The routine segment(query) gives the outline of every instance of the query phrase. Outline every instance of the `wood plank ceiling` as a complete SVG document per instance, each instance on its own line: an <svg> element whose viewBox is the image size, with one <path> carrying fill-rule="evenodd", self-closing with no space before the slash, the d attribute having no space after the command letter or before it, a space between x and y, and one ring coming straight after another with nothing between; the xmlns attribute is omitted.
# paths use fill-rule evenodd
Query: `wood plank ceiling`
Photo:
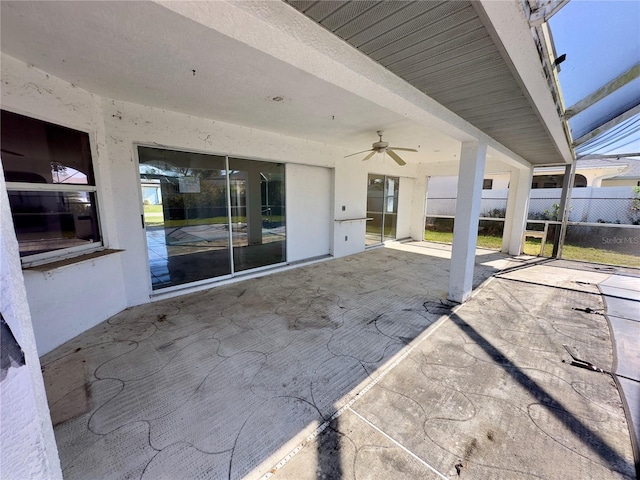
<svg viewBox="0 0 640 480"><path fill-rule="evenodd" d="M449 109L533 164L561 163L563 158L531 102L523 92L509 64L494 41L471 1L386 1L370 0L348 1L323 1L285 0L292 6Z"/></svg>

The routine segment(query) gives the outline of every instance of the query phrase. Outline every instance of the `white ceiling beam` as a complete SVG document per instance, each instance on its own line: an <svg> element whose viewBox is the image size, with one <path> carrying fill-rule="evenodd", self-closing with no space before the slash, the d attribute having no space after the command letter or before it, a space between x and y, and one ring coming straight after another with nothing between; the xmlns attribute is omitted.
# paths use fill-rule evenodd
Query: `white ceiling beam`
<svg viewBox="0 0 640 480"><path fill-rule="evenodd" d="M580 113L615 91L639 77L640 77L640 62L622 74L582 99L570 107L566 109L564 116L567 120L568 119Z"/></svg>
<svg viewBox="0 0 640 480"><path fill-rule="evenodd" d="M634 116L640 113L640 104L639 104L609 121L600 125L584 135L577 139L573 143L573 147L577 147L607 131Z"/></svg>
<svg viewBox="0 0 640 480"><path fill-rule="evenodd" d="M532 11L529 18L529 23L532 27L536 27L541 25L546 22L570 1L568 0L557 0L555 1L551 1L537 9Z"/></svg>
<svg viewBox="0 0 640 480"><path fill-rule="evenodd" d="M631 157L636 157L640 156L640 152L634 152L636 153L613 154L604 155L602 154L588 154L577 157L577 160L604 159L619 159Z"/></svg>

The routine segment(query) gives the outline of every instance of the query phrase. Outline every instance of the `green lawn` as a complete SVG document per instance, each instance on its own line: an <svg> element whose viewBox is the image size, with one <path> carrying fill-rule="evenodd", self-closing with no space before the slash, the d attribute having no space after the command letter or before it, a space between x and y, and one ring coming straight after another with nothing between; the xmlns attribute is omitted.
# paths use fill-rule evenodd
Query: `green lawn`
<svg viewBox="0 0 640 480"><path fill-rule="evenodd" d="M623 266L640 267L640 256L629 255L607 250L564 244L562 257L569 260L575 260ZM187 224L185 220L164 220L162 205L144 205L144 217L146 225L163 225L169 227L179 227ZM496 236L486 235L478 235L478 247L490 249L500 250L502 245L502 239ZM444 232L425 230L425 240L444 243L452 243L453 234L449 232ZM204 218L190 219L187 225L227 224L227 217L214 217L212 218ZM524 253L531 255L538 255L540 251L540 239L528 239L524 246ZM544 256L551 257L553 245L548 242L545 246ZM379 233L379 227L367 226L367 233ZM232 223L246 222L246 217L232 217ZM282 221L282 216L272 216L263 218L276 222ZM389 234L392 232L384 232Z"/></svg>
<svg viewBox="0 0 640 480"><path fill-rule="evenodd" d="M370 235L380 235L381 231L381 227L379 226L371 225L367 225L366 228L366 233ZM385 227L385 231L384 233L385 237L394 237L395 239L395 227L387 226Z"/></svg>
<svg viewBox="0 0 640 480"><path fill-rule="evenodd" d="M163 205L149 205L145 204L144 207L144 212L146 213L155 214L157 213L162 214L163 209Z"/></svg>
<svg viewBox="0 0 640 480"><path fill-rule="evenodd" d="M632 267L640 268L640 256L629 255L616 252L588 247L581 247L565 244L563 248L562 258L569 260L578 260L599 263Z"/></svg>
<svg viewBox="0 0 640 480"><path fill-rule="evenodd" d="M162 224L164 220L163 212L162 209L162 205L144 205L144 220L146 225L153 225Z"/></svg>
<svg viewBox="0 0 640 480"><path fill-rule="evenodd" d="M164 220L162 205L144 205L144 220L146 225L152 226L179 227L187 225L191 226L200 225L223 224L227 223L227 216L204 218L198 218L186 220L182 219L176 220ZM279 215L273 215L269 216L263 216L263 220L267 220L273 222L283 222L283 216ZM242 216L234 216L231 223L246 223L246 217Z"/></svg>
<svg viewBox="0 0 640 480"><path fill-rule="evenodd" d="M575 260L615 265L634 267L640 267L640 256L629 255L607 250L564 244L562 258L569 260ZM501 237L482 235L478 235L478 247L499 250L501 249L502 241ZM442 232L425 230L425 240L444 243L452 243L453 235L451 232ZM540 239L529 239L525 242L524 249L524 253L531 255L538 255L540 251ZM550 257L552 253L553 247L552 243L546 243L543 256Z"/></svg>
<svg viewBox="0 0 640 480"><path fill-rule="evenodd" d="M500 237L484 235L478 235L477 246L481 248L493 249L500 250L502 246L502 240ZM425 230L425 240L443 243L452 243L453 235L451 232L442 232ZM538 244L538 252L539 250L539 242Z"/></svg>

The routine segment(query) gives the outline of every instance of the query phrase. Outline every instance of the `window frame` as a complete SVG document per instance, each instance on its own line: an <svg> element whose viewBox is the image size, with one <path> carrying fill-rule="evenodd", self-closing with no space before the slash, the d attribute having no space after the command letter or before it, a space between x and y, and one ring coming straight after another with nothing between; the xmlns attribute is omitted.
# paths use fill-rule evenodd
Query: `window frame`
<svg viewBox="0 0 640 480"><path fill-rule="evenodd" d="M3 163L3 173L7 194L13 191L34 192L61 192L65 193L84 192L93 193L95 213L99 235L99 240L85 244L28 255L20 256L22 268L28 268L84 255L105 249L105 232L100 210L101 194L98 187L100 174L97 169L95 141L93 132L85 128L79 128L75 125L71 125L64 122L54 121L26 112L17 111L2 107L2 110L38 121L73 130L87 135L91 157L91 166L93 170L94 184L50 183L11 182L6 180Z"/></svg>

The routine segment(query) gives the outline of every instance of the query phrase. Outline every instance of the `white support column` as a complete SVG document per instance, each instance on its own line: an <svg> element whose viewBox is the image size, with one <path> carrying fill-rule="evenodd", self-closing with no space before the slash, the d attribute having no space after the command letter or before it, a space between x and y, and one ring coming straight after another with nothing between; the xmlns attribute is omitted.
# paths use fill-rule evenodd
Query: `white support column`
<svg viewBox="0 0 640 480"><path fill-rule="evenodd" d="M526 227L526 224L533 171L533 166L526 169L512 169L509 187L505 224L503 233L502 252L512 255L519 255L522 250L523 233Z"/></svg>
<svg viewBox="0 0 640 480"><path fill-rule="evenodd" d="M450 270L448 299L461 303L467 300L472 293L475 256L484 171L486 158L487 144L472 142L467 142L462 144L460 160L453 244Z"/></svg>
<svg viewBox="0 0 640 480"><path fill-rule="evenodd" d="M572 195L572 191L575 180L576 161L575 161L565 167L565 173L563 181L562 193L559 208L561 224L560 230L556 235L553 241L553 245L552 257L557 258L561 258L565 239L570 208L569 203Z"/></svg>
<svg viewBox="0 0 640 480"><path fill-rule="evenodd" d="M412 239L418 241L423 241L425 234L426 195L427 193L427 178L426 174L420 175L419 173L413 184L414 189L413 193L411 211L411 229L410 234Z"/></svg>

